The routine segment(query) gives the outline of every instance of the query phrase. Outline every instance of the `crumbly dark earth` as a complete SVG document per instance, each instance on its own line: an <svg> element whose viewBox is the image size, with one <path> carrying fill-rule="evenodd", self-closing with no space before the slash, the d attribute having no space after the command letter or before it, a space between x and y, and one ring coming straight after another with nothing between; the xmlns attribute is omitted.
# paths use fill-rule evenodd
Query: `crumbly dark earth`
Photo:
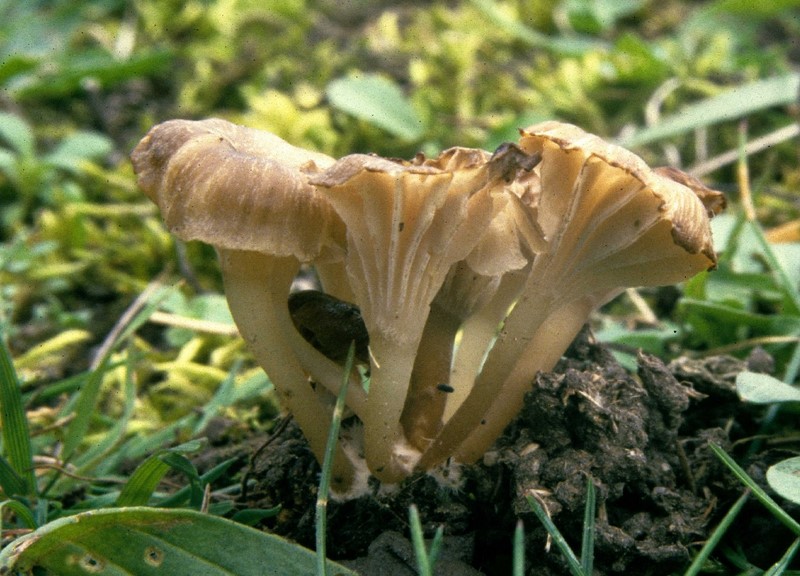
<svg viewBox="0 0 800 576"><path fill-rule="evenodd" d="M701 360L679 359L667 365L655 357L640 354L638 374L631 375L585 330L552 373L538 374L521 414L479 464L462 467L460 487L443 486L429 475L415 475L396 489L346 502L330 503L328 555L366 575L416 575L414 556L408 538L408 506L416 503L429 538L440 524L444 527L445 547L436 574L505 576L511 573L511 540L518 517L525 521L526 575L568 575L568 567L555 546L548 553L546 533L525 498L535 491L574 550L580 551L587 478L591 478L598 494L594 574L680 574L743 488L707 447L711 441L734 453L756 480L762 480L767 466L787 455L762 453L753 463L734 451L734 440L757 434L760 410L740 403L734 391L735 375L746 368L769 371L770 358L755 353L747 363L730 357L713 357ZM315 501L319 468L297 428L290 423L254 456L248 473L249 485L241 505L262 508L281 506L280 514L264 522L270 530L313 548ZM778 559L792 535L757 504L747 504L732 534L746 537L729 545L746 547L747 559L769 565Z"/></svg>

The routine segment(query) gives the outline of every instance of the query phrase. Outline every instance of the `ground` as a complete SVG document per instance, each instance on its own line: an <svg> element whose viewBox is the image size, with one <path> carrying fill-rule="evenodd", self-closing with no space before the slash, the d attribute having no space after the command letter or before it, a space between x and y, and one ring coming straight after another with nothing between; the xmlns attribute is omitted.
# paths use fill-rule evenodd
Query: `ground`
<svg viewBox="0 0 800 576"><path fill-rule="evenodd" d="M580 549L587 478L591 478L598 493L595 574L671 574L683 571L697 549L743 489L708 448L711 441L731 452L734 440L757 433L758 411L739 402L734 390L735 374L745 369L770 371L771 358L756 352L745 362L730 357L680 358L666 365L656 357L639 354L637 375L625 371L607 347L597 343L587 330L579 337L553 372L538 374L521 414L481 462L459 469L462 480L456 487L420 473L391 490L375 488L374 494L346 502L332 502L329 509L329 555L367 575L416 574L413 551L408 540L408 505L417 504L428 537L442 524L446 546L437 574L511 574L511 540L517 517L524 521L526 536L526 574L567 574L567 565L555 547L547 551L547 534L531 510L525 496L536 494L575 551ZM281 505L281 512L265 524L277 533L313 548L315 507L319 467L295 425L290 422L255 453L250 439L249 483L242 505L265 508ZM750 561L774 562L789 538L774 521L765 523L761 506L753 505L739 518L748 537L745 544ZM750 462L748 471L759 480L768 464L762 451L759 462ZM755 532L768 526L769 535Z"/></svg>

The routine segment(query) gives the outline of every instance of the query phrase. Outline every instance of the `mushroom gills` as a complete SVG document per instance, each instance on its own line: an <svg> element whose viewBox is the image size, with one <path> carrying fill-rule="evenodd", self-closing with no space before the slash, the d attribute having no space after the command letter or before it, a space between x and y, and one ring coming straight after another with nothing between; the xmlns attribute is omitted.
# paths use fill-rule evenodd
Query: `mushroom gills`
<svg viewBox="0 0 800 576"><path fill-rule="evenodd" d="M355 343L355 353L357 360L369 365L369 336L359 308L353 304L338 299L332 296L316 290L304 290L289 294L288 307L293 323L299 334L317 350L333 361L340 363L345 362L351 341Z"/></svg>

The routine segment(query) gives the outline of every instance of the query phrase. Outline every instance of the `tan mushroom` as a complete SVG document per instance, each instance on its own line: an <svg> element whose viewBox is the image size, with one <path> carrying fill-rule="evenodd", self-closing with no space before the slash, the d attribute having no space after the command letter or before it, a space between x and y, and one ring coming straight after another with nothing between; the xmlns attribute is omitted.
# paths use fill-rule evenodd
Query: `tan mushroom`
<svg viewBox="0 0 800 576"><path fill-rule="evenodd" d="M302 261L334 262L343 258L344 229L341 220L308 181L309 175L333 164L333 158L296 148L274 135L241 127L221 120L214 119L197 122L174 120L153 127L132 153L132 161L142 190L159 206L168 228L182 240L199 240L217 247L228 302L240 332L274 384L285 407L293 414L320 461L324 452L331 412L309 383L309 375L335 392L341 383L341 367L314 349L294 329L287 305L289 289ZM353 470L340 448L334 466L333 486L342 493L352 486ZM366 395L357 382L348 389L348 405L357 412L364 406Z"/></svg>
<svg viewBox="0 0 800 576"><path fill-rule="evenodd" d="M510 154L490 159L482 151L451 149L432 161L419 158L410 163L392 161L372 156L354 155L343 158L323 173L311 179L312 184L323 190L331 205L346 225L347 235L345 265L356 304L360 307L369 335L372 360L370 386L364 418L365 455L371 471L383 482L395 482L410 474L419 455L419 448L408 443L400 422L418 355L427 355L429 351L418 349L429 319L430 305L443 283L452 265L465 258L477 244L494 217L505 204L505 196L502 191L506 176L517 172L517 164L525 154ZM435 379L421 383L423 387L437 386ZM445 360L441 358L433 363L440 366Z"/></svg>
<svg viewBox="0 0 800 576"><path fill-rule="evenodd" d="M347 397L348 406L364 424L364 455L371 472L383 482L398 482L417 468L428 469L451 456L468 463L483 454L519 410L536 371L551 369L594 309L627 287L676 283L715 265L708 218L725 204L722 196L674 169L651 170L636 156L568 124L550 122L523 130L519 145L504 146L491 156L479 150L453 148L430 160L420 155L409 163L355 154L339 160L293 147L277 137L216 120L198 122L173 121L154 127L131 155L142 189L159 205L168 227L180 238L206 241L218 248L228 300L238 327L321 460L332 414L326 394L335 394L340 387L342 339L356 339L361 360L371 362L368 393L353 376ZM326 292L297 295L289 302L289 287L302 262L314 265ZM339 493L358 491L353 465L340 447L335 460L333 482ZM317 319L320 306L331 312Z"/></svg>
<svg viewBox="0 0 800 576"><path fill-rule="evenodd" d="M418 465L425 469L454 454L458 461L470 462L481 456L518 412L536 371L551 369L588 318L591 311L630 286L653 286L679 282L716 265L706 205L711 210L722 208L721 194L706 189L699 195L690 188L649 168L639 157L568 124L548 122L521 131L520 147L528 153L543 155L537 170L542 190L531 201L515 203L519 210L519 224L535 257L519 299L506 319L469 396L452 416Z"/></svg>
<svg viewBox="0 0 800 576"><path fill-rule="evenodd" d="M403 427L410 442L423 452L440 431L443 423L469 393L485 353L496 333L497 326L518 294L525 275L518 273L528 265L514 226L512 206L508 204L490 221L477 245L466 258L452 266L432 303L421 341L402 418ZM515 154L520 171L529 172L538 160L534 157L524 158L518 149L508 148L497 154Z"/></svg>

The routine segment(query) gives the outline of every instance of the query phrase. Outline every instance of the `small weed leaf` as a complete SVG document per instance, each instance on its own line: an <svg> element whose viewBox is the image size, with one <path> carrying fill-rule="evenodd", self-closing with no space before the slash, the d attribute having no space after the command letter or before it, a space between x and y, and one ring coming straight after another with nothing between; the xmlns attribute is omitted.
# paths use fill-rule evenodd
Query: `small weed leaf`
<svg viewBox="0 0 800 576"><path fill-rule="evenodd" d="M357 77L334 80L328 87L327 94L333 106L358 118L381 128L398 137L412 141L421 138L423 130L422 122L398 86L391 81L379 76L365 75Z"/></svg>
<svg viewBox="0 0 800 576"><path fill-rule="evenodd" d="M743 372L737 375L736 382L737 391L742 401L758 404L767 404L787 402L800 402L800 390L768 375L751 372Z"/></svg>
<svg viewBox="0 0 800 576"><path fill-rule="evenodd" d="M780 462L770 467L767 472L766 478L771 488L780 495L790 501L796 504L800 504L800 457L795 457Z"/></svg>

